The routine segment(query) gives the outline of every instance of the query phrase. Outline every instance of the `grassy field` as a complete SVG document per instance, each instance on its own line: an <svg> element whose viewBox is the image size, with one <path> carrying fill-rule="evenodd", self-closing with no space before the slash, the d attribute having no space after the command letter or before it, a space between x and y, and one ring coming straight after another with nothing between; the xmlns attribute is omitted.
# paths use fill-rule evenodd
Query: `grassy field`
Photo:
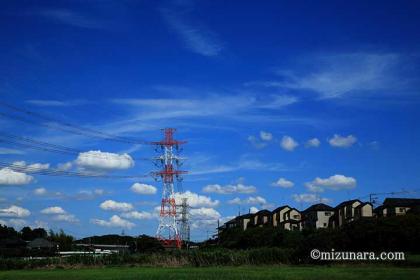
<svg viewBox="0 0 420 280"><path fill-rule="evenodd" d="M72 279L95 279L99 280L114 279L124 280L127 279L197 279L201 280L212 279L284 279L290 280L299 279L338 279L342 280L353 279L379 279L383 280L390 279L420 279L420 268L387 267L383 266L375 267L371 266L363 267L340 267L336 266L332 267L274 266L262 266L258 267L220 267L198 268L173 268L131 267L97 268L38 270L0 271L0 280L15 280L57 279L63 280Z"/></svg>

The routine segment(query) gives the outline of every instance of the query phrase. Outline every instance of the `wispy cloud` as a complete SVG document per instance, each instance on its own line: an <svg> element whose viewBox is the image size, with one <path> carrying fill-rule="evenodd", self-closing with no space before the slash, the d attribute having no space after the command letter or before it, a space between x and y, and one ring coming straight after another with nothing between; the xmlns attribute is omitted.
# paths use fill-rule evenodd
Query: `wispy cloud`
<svg viewBox="0 0 420 280"><path fill-rule="evenodd" d="M26 103L37 106L50 107L61 107L74 106L81 105L86 103L86 101L80 100L54 100L42 99L44 100L38 99L30 99L32 100L27 100Z"/></svg>
<svg viewBox="0 0 420 280"><path fill-rule="evenodd" d="M237 171L241 170L254 171L262 171L267 172L280 171L284 172L293 171L297 169L292 167L287 167L285 164L277 162L267 162L256 159L247 154L243 154L240 158L237 163L229 164L223 164L219 165L215 164L213 165L209 162L214 159L210 159L205 162L200 162L200 164L196 164L190 168L190 175L199 175L210 174L225 173Z"/></svg>
<svg viewBox="0 0 420 280"><path fill-rule="evenodd" d="M189 15L192 10L191 6L187 7L180 5L173 5L170 7L164 7L160 9L161 15L170 28L175 31L184 42L185 46L192 51L203 56L216 56L223 50L223 45L216 34L203 26L203 25L197 22L192 22Z"/></svg>
<svg viewBox="0 0 420 280"><path fill-rule="evenodd" d="M343 54L323 55L319 55L307 57L303 63L299 62L286 70L280 70L276 71L279 77L273 80L247 83L248 86L259 86L277 88L294 91L304 91L315 92L323 99L334 99L361 96L365 97L374 96L400 95L402 93L411 93L413 90L413 84L418 84L418 78L412 78L408 77L403 74L404 64L413 64L406 57L399 54L391 53L341 53Z"/></svg>
<svg viewBox="0 0 420 280"><path fill-rule="evenodd" d="M25 154L25 152L21 150L14 149L8 148L0 148L0 154L5 155L20 155Z"/></svg>
<svg viewBox="0 0 420 280"><path fill-rule="evenodd" d="M222 117L240 121L249 121L255 117L257 121L261 121L266 116L266 121L272 120L281 121L272 114L274 108L278 110L293 103L289 101L281 104L277 101L283 97L280 95L272 95L268 97L260 97L250 94L227 94L213 94L203 95L199 98L195 97L187 98L148 98L134 99L130 98L124 99L113 99L112 102L117 104L134 108L138 113L134 121L142 120L142 122L154 120L175 119L189 119L211 117ZM287 119L292 121L297 119L287 117Z"/></svg>
<svg viewBox="0 0 420 280"><path fill-rule="evenodd" d="M36 12L36 14L53 21L59 23L73 26L82 28L95 29L103 29L105 25L102 21L89 17L68 9L44 9Z"/></svg>

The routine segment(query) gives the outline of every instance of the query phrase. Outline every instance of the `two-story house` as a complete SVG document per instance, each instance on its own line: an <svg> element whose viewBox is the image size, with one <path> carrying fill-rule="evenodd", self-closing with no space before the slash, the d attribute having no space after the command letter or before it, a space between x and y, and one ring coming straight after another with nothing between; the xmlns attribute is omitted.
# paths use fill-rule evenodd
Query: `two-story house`
<svg viewBox="0 0 420 280"><path fill-rule="evenodd" d="M300 230L303 228L302 219L302 214L295 208L291 208L284 212L282 221L279 224L279 226L287 230Z"/></svg>
<svg viewBox="0 0 420 280"><path fill-rule="evenodd" d="M419 208L420 206L420 199L406 198L386 198L381 206L377 207L374 212L379 217L384 217L404 215L411 210L415 208Z"/></svg>
<svg viewBox="0 0 420 280"><path fill-rule="evenodd" d="M345 201L341 203L335 207L335 211L333 219L333 227L340 227L347 223L363 218L369 217L373 217L373 208L371 203L362 202L358 198L353 200Z"/></svg>
<svg viewBox="0 0 420 280"><path fill-rule="evenodd" d="M258 227L268 226L272 226L272 212L268 210L261 210L253 214L252 221L252 225Z"/></svg>
<svg viewBox="0 0 420 280"><path fill-rule="evenodd" d="M334 208L328 205L321 203L319 203L311 206L302 212L303 216L303 222L304 228L310 228L315 229L324 228L328 228L328 227L330 223L330 218L333 216L334 212Z"/></svg>
<svg viewBox="0 0 420 280"><path fill-rule="evenodd" d="M284 205L277 208L272 211L272 218L273 226L276 227L280 226L281 223L284 222L284 213L290 210L292 208L286 205Z"/></svg>

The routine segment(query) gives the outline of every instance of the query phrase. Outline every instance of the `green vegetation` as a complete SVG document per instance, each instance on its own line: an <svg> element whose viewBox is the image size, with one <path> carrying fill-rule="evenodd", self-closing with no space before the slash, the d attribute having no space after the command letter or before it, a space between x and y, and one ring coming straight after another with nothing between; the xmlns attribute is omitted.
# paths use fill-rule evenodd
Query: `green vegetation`
<svg viewBox="0 0 420 280"><path fill-rule="evenodd" d="M420 215L410 214L406 214L408 215L373 219L364 219L350 223L338 229L326 229L295 231L291 231L270 227L254 227L248 228L245 232L237 228L230 229L220 234L219 246L234 249L242 249L266 247L276 247L293 249L297 257L302 258L309 256L309 251L315 248L322 250L329 250L333 248L337 250L348 251L374 251L378 252L387 251L401 251L420 254Z"/></svg>
<svg viewBox="0 0 420 280"><path fill-rule="evenodd" d="M353 279L379 279L383 280L392 279L419 279L420 275L420 268L370 267L305 267L297 266L293 267L287 266L264 266L254 267L247 266L243 267L223 267L201 268L170 268L130 267L83 269L74 269L68 270L64 269L44 270L25 270L0 272L0 279L5 280L13 280L17 279L22 280L72 279L76 280L91 279L99 279L103 280L112 279L117 279L122 280L127 279L198 279L202 280L211 279L286 279L290 280L297 279L338 279L342 280Z"/></svg>
<svg viewBox="0 0 420 280"><path fill-rule="evenodd" d="M51 267L49 268L58 267L103 266L130 265L153 266L193 266L197 267L210 266L228 266L251 265L286 264L291 264L295 261L291 259L292 251L278 248L262 248L246 250L237 250L219 249L215 248L210 250L192 250L188 251L184 250L166 251L152 253L132 254L119 254L100 256L82 256L78 255L63 258L57 257L53 257L41 259L5 258L0 260L0 270L21 269Z"/></svg>

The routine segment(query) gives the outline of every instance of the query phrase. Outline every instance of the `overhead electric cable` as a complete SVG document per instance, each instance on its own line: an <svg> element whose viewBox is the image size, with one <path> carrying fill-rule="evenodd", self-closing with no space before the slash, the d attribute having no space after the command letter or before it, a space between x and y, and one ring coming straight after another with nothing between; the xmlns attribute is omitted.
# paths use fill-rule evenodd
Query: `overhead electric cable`
<svg viewBox="0 0 420 280"><path fill-rule="evenodd" d="M78 155L82 153L86 153L87 152L82 150L64 146L50 143L43 141L36 140L31 138L4 133L0 132L0 142L2 142L29 148L42 151L71 155ZM110 159L110 156L103 154L94 154L90 153L89 156L106 159ZM134 160L150 160L147 158L131 158Z"/></svg>
<svg viewBox="0 0 420 280"><path fill-rule="evenodd" d="M51 122L56 125L51 125L51 123L43 124L35 122L16 116L19 121L29 122L44 126L49 128L56 129L71 133L92 137L101 138L101 139L114 141L133 144L147 144L147 141L138 140L107 133L89 128L80 126L70 123L56 120L56 119L25 109L22 109L15 106L2 101L0 101L0 106L19 113L29 116L41 119L46 121ZM3 117L12 117L4 113L0 113Z"/></svg>
<svg viewBox="0 0 420 280"><path fill-rule="evenodd" d="M48 168L41 168L31 167L28 165L24 165L26 166L10 163L0 162L0 167L4 168L8 168L14 171L23 173L43 175L54 176L76 177L91 178L117 179L134 179L145 178L150 176L150 174L140 175L110 175L106 174L85 172L86 173L80 172L66 171L64 170Z"/></svg>

